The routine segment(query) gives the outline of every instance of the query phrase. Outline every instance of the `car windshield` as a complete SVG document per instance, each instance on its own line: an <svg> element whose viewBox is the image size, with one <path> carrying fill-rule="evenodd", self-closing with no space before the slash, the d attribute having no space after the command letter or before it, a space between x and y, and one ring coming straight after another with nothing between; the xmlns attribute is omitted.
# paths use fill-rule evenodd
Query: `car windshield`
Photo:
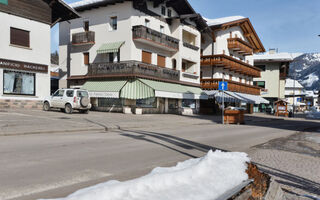
<svg viewBox="0 0 320 200"><path fill-rule="evenodd" d="M89 96L87 91L77 91L77 96L80 97L88 97Z"/></svg>

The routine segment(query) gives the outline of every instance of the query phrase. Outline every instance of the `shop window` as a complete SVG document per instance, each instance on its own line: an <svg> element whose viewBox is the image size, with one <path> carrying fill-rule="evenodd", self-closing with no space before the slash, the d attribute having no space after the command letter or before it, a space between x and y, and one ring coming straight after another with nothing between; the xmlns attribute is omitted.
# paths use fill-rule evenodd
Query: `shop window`
<svg viewBox="0 0 320 200"><path fill-rule="evenodd" d="M3 93L6 94L25 95L30 95L34 96L35 94L35 74L30 73L26 73L9 71L4 71L3 76Z"/></svg>
<svg viewBox="0 0 320 200"><path fill-rule="evenodd" d="M121 99L109 98L98 98L98 107L114 107L119 108L123 106L123 104Z"/></svg>
<svg viewBox="0 0 320 200"><path fill-rule="evenodd" d="M136 100L136 105L137 107L146 108L155 108L157 107L157 103L156 98L152 97L154 98L140 99Z"/></svg>
<svg viewBox="0 0 320 200"><path fill-rule="evenodd" d="M183 99L182 102L182 107L185 108L190 108L195 109L196 107L196 100L188 99Z"/></svg>
<svg viewBox="0 0 320 200"><path fill-rule="evenodd" d="M254 81L253 83L254 85L265 89L265 81Z"/></svg>
<svg viewBox="0 0 320 200"><path fill-rule="evenodd" d="M178 109L179 108L178 104L178 100L176 99L169 99L168 101L168 105L169 109Z"/></svg>
<svg viewBox="0 0 320 200"><path fill-rule="evenodd" d="M111 31L113 31L117 30L118 25L117 24L117 17L115 16L110 18Z"/></svg>
<svg viewBox="0 0 320 200"><path fill-rule="evenodd" d="M30 47L30 32L28 31L15 28L11 27L10 30L10 44L15 45L26 47Z"/></svg>

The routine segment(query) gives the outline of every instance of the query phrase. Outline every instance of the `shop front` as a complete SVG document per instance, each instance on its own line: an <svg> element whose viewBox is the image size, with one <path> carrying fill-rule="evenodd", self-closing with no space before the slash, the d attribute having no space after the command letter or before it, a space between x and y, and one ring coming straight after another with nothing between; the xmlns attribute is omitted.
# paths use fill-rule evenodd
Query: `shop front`
<svg viewBox="0 0 320 200"><path fill-rule="evenodd" d="M104 80L100 81L94 80L90 80L85 83L82 88L88 90L92 101L93 109L101 111L114 112L138 113L149 114L154 113L187 114L194 114L199 112L200 99L207 99L207 95L203 93L200 88L165 82L136 78L137 79L115 80Z"/></svg>
<svg viewBox="0 0 320 200"><path fill-rule="evenodd" d="M6 108L40 108L42 105L42 101L44 97L49 96L50 92L50 88L45 86L50 85L50 77L48 73L48 66L40 64L23 62L19 61L12 60L0 59L0 97L1 107Z"/></svg>

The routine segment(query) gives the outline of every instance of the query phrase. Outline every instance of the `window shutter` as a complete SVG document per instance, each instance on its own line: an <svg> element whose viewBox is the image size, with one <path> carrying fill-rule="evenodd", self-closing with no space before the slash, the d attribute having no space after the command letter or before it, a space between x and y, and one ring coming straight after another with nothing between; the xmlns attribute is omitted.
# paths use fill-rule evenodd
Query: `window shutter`
<svg viewBox="0 0 320 200"><path fill-rule="evenodd" d="M23 30L11 27L10 30L10 44L22 46L26 47L30 47L30 32L28 31Z"/></svg>
<svg viewBox="0 0 320 200"><path fill-rule="evenodd" d="M166 57L158 55L157 64L158 66L162 67L166 67Z"/></svg>
<svg viewBox="0 0 320 200"><path fill-rule="evenodd" d="M89 65L89 53L85 53L83 54L84 56L84 63L85 65Z"/></svg>
<svg viewBox="0 0 320 200"><path fill-rule="evenodd" d="M144 51L142 51L142 62L145 63L152 64L152 53Z"/></svg>

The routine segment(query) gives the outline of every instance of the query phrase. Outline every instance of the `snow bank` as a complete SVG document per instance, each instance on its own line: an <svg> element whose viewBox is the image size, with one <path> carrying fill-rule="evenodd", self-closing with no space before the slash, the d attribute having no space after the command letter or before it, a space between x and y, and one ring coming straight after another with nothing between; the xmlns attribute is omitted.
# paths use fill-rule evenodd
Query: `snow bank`
<svg viewBox="0 0 320 200"><path fill-rule="evenodd" d="M219 151L209 151L205 157L196 159L192 159L179 163L175 167L167 168L156 168L149 174L140 178L124 182L115 181L111 181L84 189L78 191L65 198L55 200L196 200L211 200L215 199L227 191L233 188L249 178L246 172L247 167L246 162L249 162L249 159L245 153L226 153Z"/></svg>
<svg viewBox="0 0 320 200"><path fill-rule="evenodd" d="M243 19L245 19L245 17L241 16L228 16L230 17L226 17L214 19L203 18L207 21L208 26L213 26L227 23Z"/></svg>
<svg viewBox="0 0 320 200"><path fill-rule="evenodd" d="M306 118L313 119L320 119L320 112L316 110L318 109L315 107L311 107L311 111L309 112L308 113L306 117Z"/></svg>

